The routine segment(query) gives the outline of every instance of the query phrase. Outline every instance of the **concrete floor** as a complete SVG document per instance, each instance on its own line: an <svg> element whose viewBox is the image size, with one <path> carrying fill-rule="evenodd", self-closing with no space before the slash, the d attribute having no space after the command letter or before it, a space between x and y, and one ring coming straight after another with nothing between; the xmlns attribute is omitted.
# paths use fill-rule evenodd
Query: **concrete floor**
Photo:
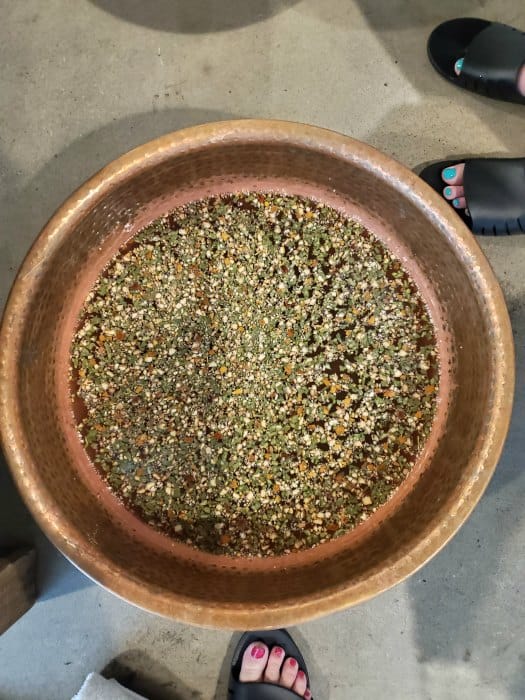
<svg viewBox="0 0 525 700"><path fill-rule="evenodd" d="M108 161L134 146L178 127L222 118L256 116L297 120L335 129L373 144L409 166L454 154L525 154L524 108L480 99L453 88L435 74L425 59L425 41L430 29L442 19L466 15L481 16L525 27L525 7L515 0L388 0L75 0L26 0L17 3L2 0L0 120L1 195L0 304L4 301L21 259L49 215L75 187ZM514 417L505 452L489 489L472 517L449 546L412 579L369 603L294 629L311 661L314 690L319 698L393 700L501 700L525 698L524 576L525 572L525 429L524 357L525 321L525 237L480 240L505 290L514 328L518 360L518 383ZM222 665L231 634L179 625L133 608L86 579L53 548L33 524L3 468L0 472L0 541L37 541L40 554L40 598L35 607L0 639L0 698L11 700L68 700L90 670L101 670L114 659L114 670L135 670L137 689L156 681L156 699L205 700L225 698Z"/></svg>

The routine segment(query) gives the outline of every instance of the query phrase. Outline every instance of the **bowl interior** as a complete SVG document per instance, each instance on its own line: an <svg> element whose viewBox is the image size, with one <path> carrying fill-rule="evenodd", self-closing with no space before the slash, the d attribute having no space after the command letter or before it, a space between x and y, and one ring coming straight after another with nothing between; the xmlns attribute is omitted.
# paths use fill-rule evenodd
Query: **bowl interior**
<svg viewBox="0 0 525 700"><path fill-rule="evenodd" d="M26 261L10 299L3 330L5 347L2 357L4 445L21 490L40 523L62 551L93 578L125 598L151 610L193 622L229 627L259 628L295 622L367 598L409 575L446 542L474 506L491 474L506 431L512 385L508 320L497 286L479 250L447 220L445 210L407 170L365 146L314 128L236 126L206 132L206 127L170 136L132 152L105 170L68 201L44 231ZM67 377L69 349L78 314L89 288L117 249L137 230L174 206L206 195L243 190L275 190L310 196L329 203L362 220L403 262L417 282L429 306L437 332L441 366L439 408L430 439L414 471L393 499L353 533L312 550L275 559L245 560L201 554L154 531L125 509L103 484L80 444L70 403Z"/></svg>

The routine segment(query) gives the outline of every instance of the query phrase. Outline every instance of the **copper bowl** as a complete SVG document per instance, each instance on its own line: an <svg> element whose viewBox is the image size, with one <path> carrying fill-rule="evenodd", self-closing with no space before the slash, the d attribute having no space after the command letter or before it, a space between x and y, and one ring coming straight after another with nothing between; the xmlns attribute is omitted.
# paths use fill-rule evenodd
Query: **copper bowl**
<svg viewBox="0 0 525 700"><path fill-rule="evenodd" d="M172 133L131 151L103 169L66 201L38 237L23 264L9 298L0 335L1 431L4 449L18 487L38 523L57 547L90 577L127 600L149 610L192 623L239 629L267 628L295 623L358 603L394 585L418 569L448 541L471 512L486 487L500 455L510 419L514 382L513 345L509 320L501 290L474 238L449 206L409 170L369 146L330 131L294 123L249 120L209 124ZM278 190L312 196L338 206L367 224L404 262L418 282L435 322L441 361L440 407L427 445L406 483L385 506L350 534L311 550L275 558L237 559L200 553L149 528L124 508L107 489L88 460L77 435L67 385L68 352L77 314L90 287L107 261L134 232L171 207L202 195L243 189Z"/></svg>

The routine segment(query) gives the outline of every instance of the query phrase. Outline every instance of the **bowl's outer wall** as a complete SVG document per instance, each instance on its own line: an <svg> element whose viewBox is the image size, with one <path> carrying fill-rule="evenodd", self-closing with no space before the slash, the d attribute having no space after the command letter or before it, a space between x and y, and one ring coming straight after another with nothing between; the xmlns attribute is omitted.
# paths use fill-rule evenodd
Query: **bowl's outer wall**
<svg viewBox="0 0 525 700"><path fill-rule="evenodd" d="M370 147L333 132L292 123L248 120L205 125L167 135L123 156L94 177L65 203L40 235L21 268L6 307L0 338L0 417L3 448L22 495L42 528L59 548L86 573L122 597L144 608L193 623L240 629L255 629L291 624L353 604L377 594L414 572L446 543L470 513L483 492L497 463L509 423L514 385L513 346L509 320L501 291L475 240L448 206L410 171ZM206 192L234 190L250 182L253 189L266 189L274 181L289 191L338 197L352 211L365 211L373 223L417 268L430 289L438 310L444 381L449 387L435 443L426 463L394 506L385 509L350 536L288 559L254 561L213 558L176 545L126 515L85 461L67 401L67 354L76 312L102 263L126 237L170 205Z"/></svg>

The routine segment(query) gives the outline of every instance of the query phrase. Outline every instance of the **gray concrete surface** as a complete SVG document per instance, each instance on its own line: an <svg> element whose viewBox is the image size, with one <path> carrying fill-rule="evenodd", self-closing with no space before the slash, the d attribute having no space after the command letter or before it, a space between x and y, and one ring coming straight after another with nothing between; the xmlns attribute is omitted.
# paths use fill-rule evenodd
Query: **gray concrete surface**
<svg viewBox="0 0 525 700"><path fill-rule="evenodd" d="M323 125L367 141L411 166L453 154L525 154L524 108L483 100L457 90L440 79L426 62L425 39L433 25L450 16L477 15L525 27L525 5L514 0L303 0L48 0L0 1L0 125L1 190L0 303L4 300L21 259L43 224L62 200L94 171L124 151L162 133L187 125L232 116L276 117ZM495 477L481 503L457 537L425 568L402 585L357 608L301 626L295 630L312 664L313 685L318 698L392 700L522 700L525 696L524 580L525 530L525 400L524 396L525 282L525 237L480 240L503 286L511 313L517 346L518 380L514 417L506 447ZM0 472L0 541L37 541L41 565L40 598L35 607L0 639L0 698L7 700L68 700L89 671L103 669L111 660L117 672L136 671L137 688L156 682L155 698L189 700L225 698L222 665L231 634L179 625L133 608L86 579L47 542L26 513L3 466Z"/></svg>

